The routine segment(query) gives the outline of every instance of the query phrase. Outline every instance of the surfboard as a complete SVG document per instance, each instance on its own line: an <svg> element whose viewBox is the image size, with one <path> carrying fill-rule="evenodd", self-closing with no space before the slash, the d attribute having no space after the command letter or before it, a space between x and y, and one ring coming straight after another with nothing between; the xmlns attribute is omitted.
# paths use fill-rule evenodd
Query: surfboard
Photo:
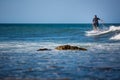
<svg viewBox="0 0 120 80"><path fill-rule="evenodd" d="M85 31L86 32L86 36L97 36L109 33L111 32L120 31L120 27L111 26L107 29L105 29L99 30L101 29L97 30Z"/></svg>
<svg viewBox="0 0 120 80"><path fill-rule="evenodd" d="M105 34L111 32L109 30L105 30L101 31L103 30L99 30L97 31L94 30L90 31L86 31L86 36L95 36Z"/></svg>

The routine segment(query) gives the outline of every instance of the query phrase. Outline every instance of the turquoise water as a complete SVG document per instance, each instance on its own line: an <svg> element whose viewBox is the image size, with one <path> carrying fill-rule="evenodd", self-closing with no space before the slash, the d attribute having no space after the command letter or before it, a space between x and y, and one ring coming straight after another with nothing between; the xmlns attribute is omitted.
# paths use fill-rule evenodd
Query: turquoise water
<svg viewBox="0 0 120 80"><path fill-rule="evenodd" d="M40 79L62 79L67 78L71 80L119 80L120 76L120 40L110 40L110 38L116 34L120 33L120 31L116 31L101 35L95 36L86 36L85 30L86 31L92 30L92 28L91 24L0 24L0 79L13 78L18 78L23 79L27 78ZM64 45L66 44L73 45L86 48L89 50L87 51L61 51L55 50L55 46L56 47L60 45ZM120 26L120 24L106 24L105 28L101 25L100 29L108 28L112 25L118 27ZM47 48L52 50L48 51L39 52L36 50L40 48Z"/></svg>

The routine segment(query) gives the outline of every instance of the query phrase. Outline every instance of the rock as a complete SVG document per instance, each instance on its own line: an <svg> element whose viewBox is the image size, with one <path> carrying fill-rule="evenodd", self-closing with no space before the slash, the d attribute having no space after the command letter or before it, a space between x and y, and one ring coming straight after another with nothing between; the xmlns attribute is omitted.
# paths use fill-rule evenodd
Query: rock
<svg viewBox="0 0 120 80"><path fill-rule="evenodd" d="M61 45L63 46L59 46L54 49L61 50L81 50L86 51L88 49L84 48L81 48L76 46L66 45Z"/></svg>
<svg viewBox="0 0 120 80"><path fill-rule="evenodd" d="M49 49L45 48L41 48L36 51L47 51L51 49Z"/></svg>

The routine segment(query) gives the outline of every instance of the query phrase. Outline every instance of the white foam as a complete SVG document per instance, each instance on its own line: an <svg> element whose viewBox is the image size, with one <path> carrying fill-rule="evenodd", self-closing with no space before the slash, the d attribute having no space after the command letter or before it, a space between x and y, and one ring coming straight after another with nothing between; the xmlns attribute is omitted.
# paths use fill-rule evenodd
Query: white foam
<svg viewBox="0 0 120 80"><path fill-rule="evenodd" d="M111 26L109 30L114 31L120 31L120 26L116 27L117 26ZM120 33L110 38L110 40L120 40Z"/></svg>
<svg viewBox="0 0 120 80"><path fill-rule="evenodd" d="M120 40L120 33L110 38L110 40Z"/></svg>
<svg viewBox="0 0 120 80"><path fill-rule="evenodd" d="M19 42L15 41L17 42L0 42L0 52L4 52L7 53L5 52L15 53L13 52L20 53L36 53L39 48L45 48L52 49L52 51L55 51L55 47L62 45L67 45L65 44L76 46L83 47L88 49L88 51L96 51L97 48L98 51L109 50L107 51L112 50L113 51L117 49L120 49L120 44L116 43L62 43L48 42L21 42L17 41Z"/></svg>
<svg viewBox="0 0 120 80"><path fill-rule="evenodd" d="M119 31L120 30L120 26L110 26L109 31Z"/></svg>
<svg viewBox="0 0 120 80"><path fill-rule="evenodd" d="M106 30L102 29L104 30L93 31L95 30L90 31L86 31L86 36L94 36L104 34L116 31L120 31L120 26L110 26L108 30L104 29Z"/></svg>

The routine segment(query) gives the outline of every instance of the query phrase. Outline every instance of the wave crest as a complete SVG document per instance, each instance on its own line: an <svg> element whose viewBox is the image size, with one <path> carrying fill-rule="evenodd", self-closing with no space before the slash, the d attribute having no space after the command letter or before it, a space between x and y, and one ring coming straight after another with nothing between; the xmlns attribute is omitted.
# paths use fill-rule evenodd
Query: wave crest
<svg viewBox="0 0 120 80"><path fill-rule="evenodd" d="M111 40L120 40L120 33L116 35L114 35L114 36L109 39ZM112 31L120 31L120 26L116 27L117 26L111 26L110 29Z"/></svg>
<svg viewBox="0 0 120 80"><path fill-rule="evenodd" d="M110 40L120 40L120 33L110 38Z"/></svg>
<svg viewBox="0 0 120 80"><path fill-rule="evenodd" d="M110 26L109 31L120 31L120 26Z"/></svg>
<svg viewBox="0 0 120 80"><path fill-rule="evenodd" d="M107 30L105 29L100 30L96 31L92 30L93 31L86 31L86 36L97 36L111 33L112 32L118 33L116 34L118 35L115 35L109 39L112 40L120 40L120 26L110 26Z"/></svg>

